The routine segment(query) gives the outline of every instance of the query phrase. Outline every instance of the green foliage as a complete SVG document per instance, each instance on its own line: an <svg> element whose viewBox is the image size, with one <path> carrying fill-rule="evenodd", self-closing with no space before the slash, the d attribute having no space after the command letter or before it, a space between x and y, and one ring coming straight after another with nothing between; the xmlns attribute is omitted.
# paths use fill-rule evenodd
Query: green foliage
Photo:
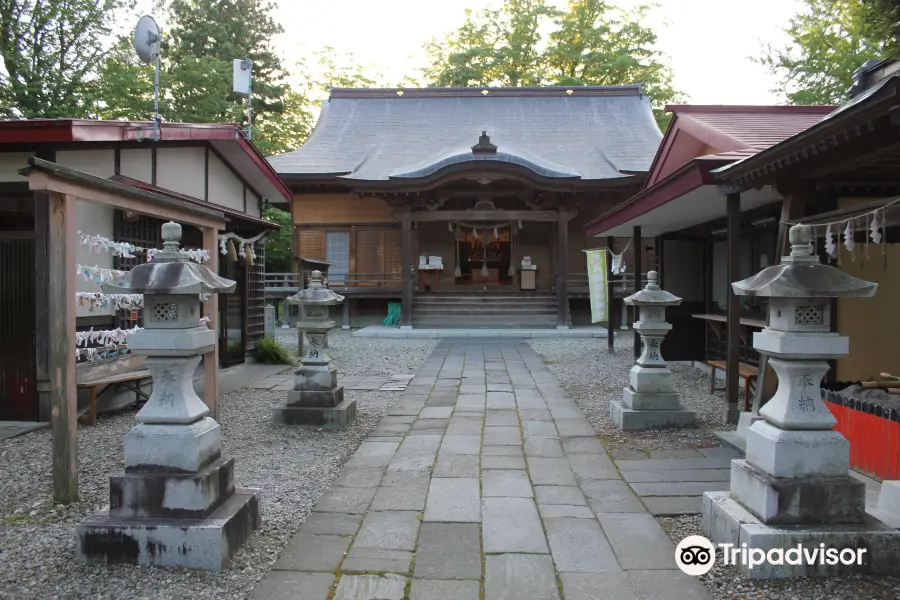
<svg viewBox="0 0 900 600"><path fill-rule="evenodd" d="M104 59L110 48L101 42L113 34L110 24L118 12L133 6L130 0L0 0L0 56L3 66L0 70L0 118L65 117L90 117L97 95L95 69Z"/></svg>
<svg viewBox="0 0 900 600"><path fill-rule="evenodd" d="M782 95L789 104L840 104L847 99L847 91L853 82L852 73L869 59L882 57L884 49L887 45L886 30L875 25L871 19L877 3L864 4L857 0L803 0L804 10L793 17L785 30L791 41L787 46L779 48L770 45L764 48L764 55L754 60L779 77L779 84L773 91Z"/></svg>
<svg viewBox="0 0 900 600"><path fill-rule="evenodd" d="M263 219L281 225L280 230L269 233L266 239L265 268L267 273L287 273L292 272L292 226L290 213L274 207L268 207L263 214Z"/></svg>
<svg viewBox="0 0 900 600"><path fill-rule="evenodd" d="M896 0L863 0L865 15L863 24L865 35L876 40L881 40L881 47L884 58L895 59L900 59L900 3Z"/></svg>
<svg viewBox="0 0 900 600"><path fill-rule="evenodd" d="M600 0L570 0L564 10L558 10L542 0L505 0L500 7L475 13L467 11L464 26L440 39L431 40L425 47L430 65L421 71L429 85L452 86L605 85L643 83L645 92L651 98L658 122L662 128L668 123L668 116L663 113L663 105L680 98L672 84L672 73L662 53L656 49L657 35L642 23L652 5L640 5L628 12Z"/></svg>
<svg viewBox="0 0 900 600"><path fill-rule="evenodd" d="M266 337L257 341L253 353L258 362L268 364L283 364L292 365L293 361L288 350L281 345L273 338Z"/></svg>

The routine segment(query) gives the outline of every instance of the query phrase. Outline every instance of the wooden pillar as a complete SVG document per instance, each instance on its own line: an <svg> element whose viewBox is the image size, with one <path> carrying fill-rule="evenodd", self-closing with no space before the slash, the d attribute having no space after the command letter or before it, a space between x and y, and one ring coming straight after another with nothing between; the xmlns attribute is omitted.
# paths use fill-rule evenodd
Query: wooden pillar
<svg viewBox="0 0 900 600"><path fill-rule="evenodd" d="M632 293L636 293L641 290L642 274L642 235L641 226L633 226L632 246L634 254L634 281ZM633 333L633 350L634 358L637 359L640 355L642 350L640 336L635 330ZM635 306L633 309L633 322L638 320L639 315L638 310Z"/></svg>
<svg viewBox="0 0 900 600"><path fill-rule="evenodd" d="M727 195L727 246L728 254L727 277L728 286L727 319L726 405L725 414L726 423L737 424L740 413L740 407L738 402L739 388L739 361L740 338L740 299L735 295L731 284L740 280L740 249L741 235L740 226L741 208L740 203L741 197L739 193Z"/></svg>
<svg viewBox="0 0 900 600"><path fill-rule="evenodd" d="M612 253L614 245L614 236L607 236L606 243L608 250L606 264L607 290L607 309L608 313L607 318L608 331L607 336L607 346L610 353L614 353L614 331L617 326L614 309L615 305L615 297L614 288L612 280Z"/></svg>
<svg viewBox="0 0 900 600"><path fill-rule="evenodd" d="M401 310L401 327L412 327L413 276L412 268L411 223L411 215L409 211L404 211L401 216L402 232L402 287Z"/></svg>
<svg viewBox="0 0 900 600"><path fill-rule="evenodd" d="M568 278L568 213L564 208L559 211L558 223L557 278L557 296L558 308L557 327L568 328L568 292L567 288Z"/></svg>
<svg viewBox="0 0 900 600"><path fill-rule="evenodd" d="M48 360L48 370L50 378L50 416L52 431L52 464L54 500L59 503L70 503L78 499L77 444L77 397L75 363L75 313L76 197L50 192L48 199L47 277L48 281L47 300L47 314L49 321Z"/></svg>
<svg viewBox="0 0 900 600"><path fill-rule="evenodd" d="M35 236L34 241L35 263L35 273L38 275L35 280L35 359L36 363L35 378L35 387L38 404L38 421L51 422L49 347L51 337L50 324L48 316L48 298L49 276L41 276L48 273L48 251L50 208L49 197L46 193L34 192L34 218Z"/></svg>
<svg viewBox="0 0 900 600"><path fill-rule="evenodd" d="M212 351L205 354L203 359L204 373L204 401L210 410L210 417L218 421L219 415L217 400L219 391L218 368L218 333L215 337L215 343ZM214 273L218 273L218 248L217 229L208 227L202 229L203 243L203 248L209 252L210 258L207 266ZM204 316L211 318L208 325L214 332L218 331L218 294L211 294L209 298L204 304Z"/></svg>

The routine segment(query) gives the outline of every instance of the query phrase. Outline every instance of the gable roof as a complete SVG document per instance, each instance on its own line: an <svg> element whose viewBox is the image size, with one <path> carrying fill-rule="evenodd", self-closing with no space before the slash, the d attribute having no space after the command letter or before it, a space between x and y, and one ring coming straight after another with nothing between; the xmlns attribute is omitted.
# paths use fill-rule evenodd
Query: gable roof
<svg viewBox="0 0 900 600"><path fill-rule="evenodd" d="M291 200L292 194L256 147L244 135L239 125L231 123L190 123L164 122L160 125L160 143L193 141L206 142L216 149L245 180L264 197L269 197L272 202ZM138 142L153 144L153 123L148 121L124 121L53 118L44 119L0 120L0 152L4 144L26 145L47 144Z"/></svg>
<svg viewBox="0 0 900 600"><path fill-rule="evenodd" d="M534 178L561 182L626 179L648 170L662 135L653 117L649 99L641 94L639 86L595 86L580 87L333 89L307 142L296 151L268 158L270 163L285 180L326 180L351 184L420 181L437 176L442 171L476 165L513 168ZM483 131L497 147L496 152L472 150Z"/></svg>
<svg viewBox="0 0 900 600"><path fill-rule="evenodd" d="M675 114L661 144L647 181L648 186L665 177L690 160L700 157L736 160L752 155L808 128L820 121L835 109L831 106L668 105L665 109ZM676 141L682 133L688 135L695 144L695 148L683 148L685 154L679 154L676 146L685 141Z"/></svg>

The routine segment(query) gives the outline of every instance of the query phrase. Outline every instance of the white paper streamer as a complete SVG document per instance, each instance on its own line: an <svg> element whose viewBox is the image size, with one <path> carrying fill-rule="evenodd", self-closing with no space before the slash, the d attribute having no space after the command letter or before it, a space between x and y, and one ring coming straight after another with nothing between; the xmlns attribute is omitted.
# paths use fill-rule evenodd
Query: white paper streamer
<svg viewBox="0 0 900 600"><path fill-rule="evenodd" d="M81 238L82 245L88 245L92 251L105 251L109 252L114 256L119 256L125 258L134 258L136 254L145 254L148 261L152 260L153 256L161 250L157 249L149 249L137 246L127 242L116 242L107 238L98 235L94 236L82 233L80 230L78 234ZM180 249L181 254L191 260L199 263L209 261L209 253L205 250Z"/></svg>
<svg viewBox="0 0 900 600"><path fill-rule="evenodd" d="M854 241L853 237L852 219L847 224L843 234L843 241L844 245L851 254L854 252Z"/></svg>
<svg viewBox="0 0 900 600"><path fill-rule="evenodd" d="M869 228L870 234L870 238L875 244L881 243L883 237L881 229L882 228L882 224L877 212L873 214L873 217Z"/></svg>
<svg viewBox="0 0 900 600"><path fill-rule="evenodd" d="M826 228L826 232L825 235L826 239L825 244L825 249L828 255L833 258L836 256L837 246L835 240L834 232L832 229L832 224L829 223Z"/></svg>
<svg viewBox="0 0 900 600"><path fill-rule="evenodd" d="M143 308L143 295L139 294L115 294L93 293L78 292L76 295L78 306L83 307L87 307L92 312L95 310L102 309L106 310L112 308L116 310L137 310Z"/></svg>
<svg viewBox="0 0 900 600"><path fill-rule="evenodd" d="M76 332L76 347L85 346L89 343L105 346L112 346L125 344L127 340L127 336L143 328L136 327L131 329L125 330L118 328L114 330L99 330L95 331L92 327L89 331Z"/></svg>

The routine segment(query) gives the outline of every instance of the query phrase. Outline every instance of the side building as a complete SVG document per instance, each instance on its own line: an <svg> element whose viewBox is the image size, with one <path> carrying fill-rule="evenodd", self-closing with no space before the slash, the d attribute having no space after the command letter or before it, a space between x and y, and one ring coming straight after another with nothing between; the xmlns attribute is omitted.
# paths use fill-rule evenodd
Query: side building
<svg viewBox="0 0 900 600"><path fill-rule="evenodd" d="M582 226L641 189L662 136L639 86L596 87L332 89L312 135L300 149L268 160L291 190L296 269L304 280L309 267L326 261L330 286L349 296L344 318L345 327L383 322L391 300L401 302L401 327L501 326L566 327L590 322L585 251L596 246L584 233ZM624 262L633 266L632 251L647 253L641 264L652 265L652 246L628 247ZM617 252L626 248L627 238L615 243Z"/></svg>
<svg viewBox="0 0 900 600"><path fill-rule="evenodd" d="M46 284L38 258L42 223L35 195L22 172L32 158L41 159L73 178L102 178L111 189L149 193L177 207L208 206L223 214L226 225L218 234L233 234L244 240L253 240L256 257L251 265L220 256L219 274L238 281L236 292L219 299L218 319L212 324L219 333L219 357L221 365L237 364L264 334L264 233L278 227L260 218L263 204L289 201L291 194L262 156L234 124L162 123L160 141L153 141L153 123L59 119L0 121L0 337L5 341L0 354L0 419L48 420L49 404L39 399L36 368L36 341L46 330L47 314L41 314L37 300ZM130 268L145 256L123 257L85 245L78 239L75 262L88 270L79 272L76 282L76 326L79 331L127 329L141 324L142 313L93 303L86 294L100 294L99 275ZM154 210L139 214L77 199L76 231L145 248L161 248L161 226L164 220L153 216ZM185 226L184 246L202 248L199 231Z"/></svg>

